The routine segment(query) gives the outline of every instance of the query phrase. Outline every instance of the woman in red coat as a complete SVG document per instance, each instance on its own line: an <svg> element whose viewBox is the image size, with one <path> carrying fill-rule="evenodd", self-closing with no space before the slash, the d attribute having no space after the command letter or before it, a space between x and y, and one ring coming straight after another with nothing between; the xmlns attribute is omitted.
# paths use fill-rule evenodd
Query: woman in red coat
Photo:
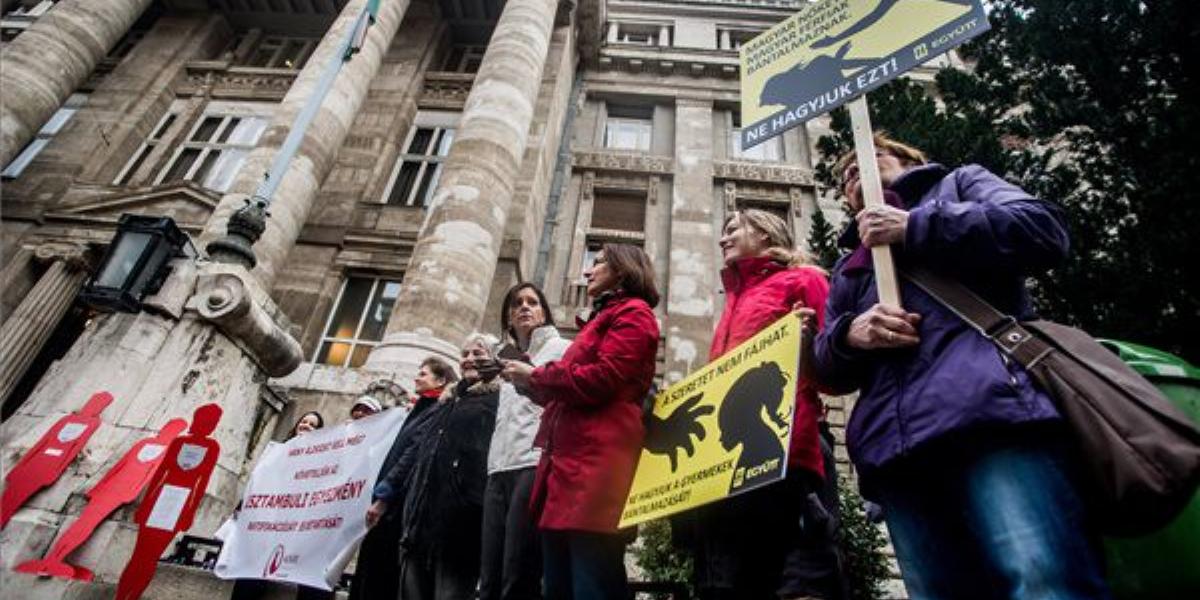
<svg viewBox="0 0 1200 600"><path fill-rule="evenodd" d="M653 381L660 331L653 310L659 299L649 258L639 247L622 244L607 244L597 255L594 263L585 273L588 294L594 301L594 310L562 358L537 368L515 361L506 364L504 375L518 387L527 388L529 398L545 408L535 444L543 449L531 498L543 535L545 592L548 600L628 599L629 595L623 558L626 544L633 539L616 528L629 490L644 437L641 403Z"/></svg>
<svg viewBox="0 0 1200 600"><path fill-rule="evenodd" d="M823 455L818 426L823 409L814 383L802 375L798 383L790 442L786 479L698 510L677 522L686 530L679 538L689 542L695 554L695 585L701 599L840 598L837 558L832 528L836 509L836 487L826 487L826 476L833 476L831 445ZM720 243L725 266L721 273L725 291L724 308L711 345L709 359L713 361L788 313L796 310L804 320L806 347L821 324L829 285L823 270L806 264L795 250L789 226L777 216L761 210L743 210L731 215L726 221Z"/></svg>

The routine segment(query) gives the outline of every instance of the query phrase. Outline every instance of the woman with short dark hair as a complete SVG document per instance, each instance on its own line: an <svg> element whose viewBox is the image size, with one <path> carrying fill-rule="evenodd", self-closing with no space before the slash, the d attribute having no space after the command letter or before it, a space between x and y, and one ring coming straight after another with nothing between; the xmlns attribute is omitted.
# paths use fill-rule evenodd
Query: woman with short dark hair
<svg viewBox="0 0 1200 600"><path fill-rule="evenodd" d="M593 311L562 358L535 368L520 361L508 361L503 374L519 389L526 389L530 398L545 408L535 443L543 449L531 496L543 537L545 594L549 600L628 599L629 593L624 564L625 548L636 532L618 530L619 517L630 487L643 441L642 402L654 379L659 330L653 309L659 298L651 261L639 247L621 244L606 244L585 273L588 295L594 300Z"/></svg>

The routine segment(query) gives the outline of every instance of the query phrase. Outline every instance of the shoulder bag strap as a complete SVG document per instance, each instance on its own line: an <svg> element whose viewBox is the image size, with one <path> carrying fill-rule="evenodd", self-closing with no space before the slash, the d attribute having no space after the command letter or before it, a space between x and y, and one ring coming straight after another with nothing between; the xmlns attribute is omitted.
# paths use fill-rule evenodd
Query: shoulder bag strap
<svg viewBox="0 0 1200 600"><path fill-rule="evenodd" d="M1014 317L1001 312L962 284L947 278L921 266L910 266L900 271L901 276L917 286L998 346L1003 352L1028 368L1032 367L1053 349L1049 344L1035 336Z"/></svg>

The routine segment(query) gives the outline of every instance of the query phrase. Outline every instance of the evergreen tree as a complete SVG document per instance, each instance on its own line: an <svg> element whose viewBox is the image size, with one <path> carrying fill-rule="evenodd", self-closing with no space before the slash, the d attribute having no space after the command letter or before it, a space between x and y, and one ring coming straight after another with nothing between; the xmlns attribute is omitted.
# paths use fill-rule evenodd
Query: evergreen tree
<svg viewBox="0 0 1200 600"><path fill-rule="evenodd" d="M840 255L840 251L837 245L838 233L825 217L823 212L819 209L814 212L808 240L809 250L818 265L827 270L832 269Z"/></svg>
<svg viewBox="0 0 1200 600"><path fill-rule="evenodd" d="M973 63L972 71L942 70L935 80L942 107L912 81L898 81L870 95L873 125L927 151L934 160L952 166L974 161L1002 175L1036 195L1056 202L1065 208L1072 234L1071 256L1065 265L1036 280L1034 287L1043 315L1081 326L1094 335L1145 343L1200 362L1200 285L1196 259L1200 237L1200 155L1190 137L1200 124L1200 12L1182 1L1100 0L1066 3L1043 0L995 0L989 3L993 30L962 48L962 55ZM834 135L819 142L825 160L817 176L831 184L831 161L851 144L847 117L841 112L833 117Z"/></svg>

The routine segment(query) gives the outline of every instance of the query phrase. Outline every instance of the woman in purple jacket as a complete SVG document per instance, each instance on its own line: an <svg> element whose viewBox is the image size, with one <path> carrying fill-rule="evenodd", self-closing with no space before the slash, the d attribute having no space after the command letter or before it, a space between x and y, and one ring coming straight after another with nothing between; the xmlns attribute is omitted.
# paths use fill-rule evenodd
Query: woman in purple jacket
<svg viewBox="0 0 1200 600"><path fill-rule="evenodd" d="M962 283L1006 313L1023 320L1034 316L1024 278L1055 266L1068 254L1068 238L1062 212L974 164L953 170L926 162L922 152L877 134L877 159L888 205L864 210L857 169L851 154L840 161L845 197L857 215L839 242L854 250L834 267L824 329L816 336L814 356L820 382L839 392L860 391L847 430L847 443L866 497L882 505L908 591L913 599L996 598L1108 598L1078 478L1073 450L1050 398L1035 386L1022 368L1002 355L992 343L927 294L906 281L900 282L903 309L879 304L868 248L891 244L899 267L918 264Z"/></svg>

